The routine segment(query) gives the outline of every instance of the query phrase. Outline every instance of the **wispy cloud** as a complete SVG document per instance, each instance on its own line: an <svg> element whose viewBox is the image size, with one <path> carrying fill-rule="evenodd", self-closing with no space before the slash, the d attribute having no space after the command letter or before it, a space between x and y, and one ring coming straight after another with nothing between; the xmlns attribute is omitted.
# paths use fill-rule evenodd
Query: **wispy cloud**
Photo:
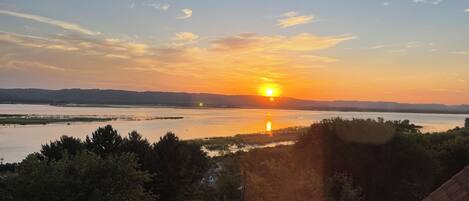
<svg viewBox="0 0 469 201"><path fill-rule="evenodd" d="M412 0L412 2L417 3L430 3L434 5L438 5L444 1L442 0Z"/></svg>
<svg viewBox="0 0 469 201"><path fill-rule="evenodd" d="M171 39L173 42L170 43L171 46L182 46L191 44L196 43L199 38L199 36L193 33L189 32L177 32L179 33L175 33L173 37Z"/></svg>
<svg viewBox="0 0 469 201"><path fill-rule="evenodd" d="M469 13L469 8L468 8L463 12Z"/></svg>
<svg viewBox="0 0 469 201"><path fill-rule="evenodd" d="M433 52L439 51L438 50L433 42L427 42L429 43L418 41L410 41L405 43L387 44L379 44L365 48L365 49L369 49L373 50L382 49L390 50L391 48L391 52L403 52L404 49L423 48L428 47L426 48L431 48L429 49Z"/></svg>
<svg viewBox="0 0 469 201"><path fill-rule="evenodd" d="M411 42L407 42L405 45L406 48L413 48L420 47L421 43L422 42L416 41L409 41Z"/></svg>
<svg viewBox="0 0 469 201"><path fill-rule="evenodd" d="M61 71L65 71L65 69L60 67L55 66L34 61L15 60L10 60L5 64L1 66L0 67L4 66L3 67L15 69L28 69L35 68L47 70Z"/></svg>
<svg viewBox="0 0 469 201"><path fill-rule="evenodd" d="M193 41L198 39L199 37L199 36L193 33L189 32L180 32L176 33L172 39L176 41Z"/></svg>
<svg viewBox="0 0 469 201"><path fill-rule="evenodd" d="M269 52L278 51L296 51L300 52L305 51L310 51L329 48L334 46L344 41L356 39L356 37L348 35L323 37L314 35L307 33L298 34L297 36L287 37L278 35L276 36L262 36L251 33L245 33L236 36L232 36L218 39L213 42L213 49L227 51L265 51Z"/></svg>
<svg viewBox="0 0 469 201"><path fill-rule="evenodd" d="M176 18L179 19L186 19L191 17L193 12L191 9L183 9L180 11L184 14Z"/></svg>
<svg viewBox="0 0 469 201"><path fill-rule="evenodd" d="M298 25L310 23L314 20L314 16L310 15L298 15L298 13L291 11L286 13L285 12L282 16L285 18L277 20L279 21L277 25L281 28L286 28Z"/></svg>
<svg viewBox="0 0 469 201"><path fill-rule="evenodd" d="M46 64L36 61L30 61L18 58L17 59L17 55L13 54L5 54L0 57L0 70L3 69L9 69L25 71L30 70L37 70L35 69L43 70L64 71L66 70L64 68L48 64Z"/></svg>
<svg viewBox="0 0 469 201"><path fill-rule="evenodd" d="M392 4L389 2L383 2L382 6L383 5L384 6L388 6Z"/></svg>
<svg viewBox="0 0 469 201"><path fill-rule="evenodd" d="M375 45L373 46L372 46L366 49L380 49L385 48L390 46L384 45Z"/></svg>
<svg viewBox="0 0 469 201"><path fill-rule="evenodd" d="M6 10L1 10L0 8L0 14L2 14L31 20L59 27L63 29L74 31L84 34L89 35L97 35L101 34L99 32L95 32L88 29L84 28L79 25L72 23L53 19L41 16L24 13L15 12Z"/></svg>
<svg viewBox="0 0 469 201"><path fill-rule="evenodd" d="M157 74L166 74L165 78L174 76L195 79L209 79L223 83L227 80L237 80L242 79L246 81L267 77L271 79L294 80L303 79L311 70L320 67L326 67L329 63L338 61L338 59L315 54L314 51L333 47L343 42L356 38L350 35L330 36L318 36L308 33L304 33L293 36L271 35L261 35L253 33L248 33L218 38L203 44L193 43L177 46L153 46L143 43L113 39L91 38L84 35L51 35L47 37L40 37L4 32L0 32L0 46L5 47L0 49L0 55L14 54L18 57L0 60L0 66L13 62L17 66L23 64L13 60L35 61L41 64L34 64L36 69L51 70L56 66L66 66L65 74L73 70L89 73L91 77L83 78L89 81L101 80L99 74L95 74L97 68L110 73L108 78L122 81L122 74L131 74L140 78L133 83L140 86L155 85L153 77ZM189 32L181 32L175 34L171 39L175 42L197 41L199 36Z"/></svg>
<svg viewBox="0 0 469 201"><path fill-rule="evenodd" d="M40 48L51 51L72 52L78 52L83 55L87 55L104 56L109 54L114 55L120 55L139 56L147 54L149 51L149 47L145 44L142 43L128 42L110 38L106 39L96 39L81 37L74 35L57 35L51 38L32 36L0 31L0 41L4 45L13 44L27 48Z"/></svg>
<svg viewBox="0 0 469 201"><path fill-rule="evenodd" d="M163 4L157 3L148 3L150 4L145 4L145 5L155 8L155 9L165 11L169 9L170 8L170 4L164 3Z"/></svg>
<svg viewBox="0 0 469 201"><path fill-rule="evenodd" d="M455 53L453 54L465 55L469 55L469 51L457 51L452 53Z"/></svg>

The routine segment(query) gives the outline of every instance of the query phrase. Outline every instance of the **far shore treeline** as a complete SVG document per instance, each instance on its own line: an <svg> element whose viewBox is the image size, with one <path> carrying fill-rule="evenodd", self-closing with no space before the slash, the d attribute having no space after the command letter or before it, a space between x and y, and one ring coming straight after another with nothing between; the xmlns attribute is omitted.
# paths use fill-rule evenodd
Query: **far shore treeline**
<svg viewBox="0 0 469 201"><path fill-rule="evenodd" d="M151 143L135 131L123 137L109 125L98 129L83 140L68 136L63 136L59 139L44 145L38 153L32 153L18 164L0 164L0 201L57 201L61 200L76 201L82 200L117 201L157 200L166 201L273 201L281 200L300 201L318 200L331 201L414 201L421 200L463 168L469 164L469 117L465 123L465 127L452 129L445 132L429 133L421 133L418 127L407 120L397 121L386 121L382 119L357 119L347 120L335 118L322 120L306 129L299 129L298 137L294 145L255 149L248 152L227 153L214 157L207 156L202 146L208 145L199 140L182 141L174 133L167 133L157 142Z"/></svg>
<svg viewBox="0 0 469 201"><path fill-rule="evenodd" d="M0 103L6 103L45 104L50 104L64 106L109 105L150 106L194 107L239 108L268 108L289 109L312 110L353 111L392 112L438 113L469 114L469 105L418 104L413 104L390 102L348 101L322 101L306 100L284 97L276 97L274 101L270 101L269 97L249 95L226 95L202 93L162 92L156 92L146 91L142 92L118 90L82 89L67 89L57 90L35 89L0 89Z"/></svg>

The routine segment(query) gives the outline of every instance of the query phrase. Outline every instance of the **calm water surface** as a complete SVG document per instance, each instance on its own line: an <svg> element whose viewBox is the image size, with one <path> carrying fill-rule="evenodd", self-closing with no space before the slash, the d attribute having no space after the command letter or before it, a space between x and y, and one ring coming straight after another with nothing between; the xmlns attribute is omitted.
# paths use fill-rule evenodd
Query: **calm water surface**
<svg viewBox="0 0 469 201"><path fill-rule="evenodd" d="M227 136L244 133L251 133L294 126L306 126L326 118L336 117L349 118L375 118L382 117L388 120L397 120L408 119L412 122L424 126L423 131L443 131L458 126L463 127L464 119L469 115L445 114L386 113L364 112L305 111L299 110L244 109L190 109L168 108L141 108L79 107L60 107L45 105L34 105L0 104L0 114L25 114L48 115L101 115L147 117L172 117L179 116L185 118L174 120L152 120L132 121L118 120L109 122L73 123L71 125L63 124L34 125L24 126L0 126L0 157L4 158L5 162L13 162L22 160L27 154L38 151L41 145L58 138L62 135L70 135L84 139L85 136L91 134L96 128L110 124L123 135L135 129L153 143L168 131L176 133L180 138L185 139L219 136Z"/></svg>

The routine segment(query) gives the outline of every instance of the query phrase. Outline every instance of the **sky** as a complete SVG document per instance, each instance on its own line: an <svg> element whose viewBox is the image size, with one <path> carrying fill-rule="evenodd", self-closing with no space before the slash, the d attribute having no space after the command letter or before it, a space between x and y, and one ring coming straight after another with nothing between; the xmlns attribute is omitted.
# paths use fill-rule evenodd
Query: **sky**
<svg viewBox="0 0 469 201"><path fill-rule="evenodd" d="M0 88L45 88L49 89L82 88L120 89L142 91L175 91L229 94L256 94L266 86L273 86L277 95L304 99L329 100L394 101L398 102L421 103L469 104L469 0L246 0L28 0L0 0Z"/></svg>

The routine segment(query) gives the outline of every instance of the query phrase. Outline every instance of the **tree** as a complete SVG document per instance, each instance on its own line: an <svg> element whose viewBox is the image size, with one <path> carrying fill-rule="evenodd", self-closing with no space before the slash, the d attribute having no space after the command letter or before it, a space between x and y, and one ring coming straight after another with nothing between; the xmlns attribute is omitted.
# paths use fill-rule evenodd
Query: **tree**
<svg viewBox="0 0 469 201"><path fill-rule="evenodd" d="M84 149L84 145L80 139L64 135L59 138L61 139L52 142L51 140L50 144L42 145L41 154L48 160L59 160L64 157L64 153L71 156L75 155L80 152Z"/></svg>
<svg viewBox="0 0 469 201"><path fill-rule="evenodd" d="M219 168L219 170L216 175L216 189L218 200L229 201L236 201L241 200L241 190L242 185L241 181L242 177L240 167L240 158L236 155L230 154L223 157L222 161L218 162L220 167L216 167L215 166L215 170Z"/></svg>
<svg viewBox="0 0 469 201"><path fill-rule="evenodd" d="M141 163L147 153L149 152L150 148L150 144L147 139L143 139L141 135L137 132L136 131L132 131L132 132L128 134L128 137L124 138L120 146L120 152L123 153L132 153L136 155L138 159L139 162Z"/></svg>
<svg viewBox="0 0 469 201"><path fill-rule="evenodd" d="M97 154L102 157L107 157L108 155L117 153L119 149L119 147L122 142L122 137L118 134L117 130L114 130L111 125L106 125L108 126L98 128L94 133L93 131L91 138L87 135L85 143L87 149Z"/></svg>
<svg viewBox="0 0 469 201"><path fill-rule="evenodd" d="M193 199L196 193L197 189L204 174L208 170L209 164L206 154L200 149L200 145L188 143L180 140L172 133L167 133L165 136L160 138L159 142L153 145L152 149L146 157L144 164L145 168L154 174L153 180L151 185L154 193L158 195L162 201L181 201L191 199Z"/></svg>
<svg viewBox="0 0 469 201"><path fill-rule="evenodd" d="M406 119L404 120L400 120L390 121L396 129L396 132L400 134L411 133L420 133L420 128L421 130L422 126L414 125L416 124L410 123L410 121Z"/></svg>
<svg viewBox="0 0 469 201"><path fill-rule="evenodd" d="M402 132L397 129L389 122L369 120L355 120L332 119L324 120L318 124L312 125L308 133L300 137L295 149L295 157L299 156L304 163L316 168L325 178L330 178L337 172L345 173L353 177L355 184L363 188L363 196L365 200L380 200L384 201L397 200L403 201L420 200L433 190L438 171L438 161L433 157L432 152L425 148L422 134Z"/></svg>
<svg viewBox="0 0 469 201"><path fill-rule="evenodd" d="M457 135L450 139L441 142L437 145L433 147L433 150L436 154L441 163L441 166L443 178L441 182L443 182L458 172L462 169L469 164L469 137L466 137L466 135Z"/></svg>
<svg viewBox="0 0 469 201"><path fill-rule="evenodd" d="M465 128L468 129L469 129L469 118L466 118L465 121Z"/></svg>
<svg viewBox="0 0 469 201"><path fill-rule="evenodd" d="M104 159L93 153L87 152L82 152L73 157L66 156L60 160L47 162L39 159L36 155L30 155L21 163L17 176L12 178L9 187L15 200L32 201L59 201L63 200L72 201L90 200L95 201L147 201L154 200L152 195L144 190L143 185L150 178L148 173L139 170L134 156L130 154L125 154L118 156L111 156Z"/></svg>
<svg viewBox="0 0 469 201"><path fill-rule="evenodd" d="M362 193L362 188L360 187L355 186L351 177L343 173L335 173L333 176L328 179L326 184L327 196L327 200L332 201L364 201L364 199Z"/></svg>

